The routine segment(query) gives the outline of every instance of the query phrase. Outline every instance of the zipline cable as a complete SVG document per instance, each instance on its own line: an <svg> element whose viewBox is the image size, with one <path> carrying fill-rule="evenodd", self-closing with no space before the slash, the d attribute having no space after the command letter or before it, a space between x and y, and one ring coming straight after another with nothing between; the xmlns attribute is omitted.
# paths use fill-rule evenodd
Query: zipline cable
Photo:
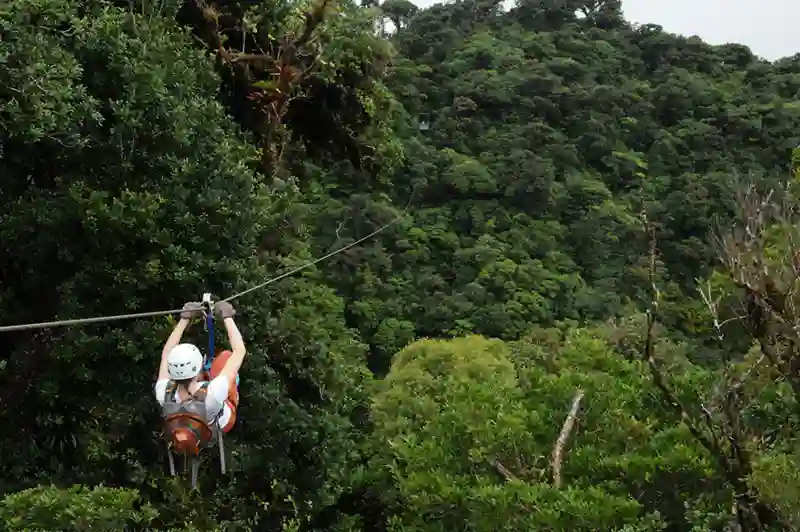
<svg viewBox="0 0 800 532"><path fill-rule="evenodd" d="M16 325L6 326L0 326L0 333L14 331L31 329L50 328L63 326L78 325L132 319L151 317L155 317L182 313L184 309L171 310L106 316L89 318L73 319Z"/></svg>
<svg viewBox="0 0 800 532"><path fill-rule="evenodd" d="M116 315L54 321L5 326L0 326L0 333L23 330L39 329L107 322L178 314L183 313L184 309L169 310ZM363 242L382 232L396 223L404 217L414 197L415 189L399 216L371 233L353 242L335 250L319 258L292 269L280 275L225 299L223 301L228 302L251 292L267 286L334 256Z"/></svg>

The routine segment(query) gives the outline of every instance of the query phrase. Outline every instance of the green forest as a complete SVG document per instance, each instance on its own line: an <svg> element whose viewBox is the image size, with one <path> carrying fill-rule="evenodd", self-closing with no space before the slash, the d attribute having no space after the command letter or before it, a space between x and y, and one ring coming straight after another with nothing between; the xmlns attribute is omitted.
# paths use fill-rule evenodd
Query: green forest
<svg viewBox="0 0 800 532"><path fill-rule="evenodd" d="M459 0L422 9L405 0L4 0L0 16L0 326L175 309L209 291L221 300L387 228L367 240L233 301L246 346L237 423L225 441L229 471L221 473L214 449L205 454L197 490L169 472L154 385L161 349L175 324L175 315L0 332L0 530L352 532L551 531L681 532L800 531L800 87L800 54L770 63L739 44L716 45L625 20L620 0ZM202 348L208 344L203 324L194 324L186 337Z"/></svg>

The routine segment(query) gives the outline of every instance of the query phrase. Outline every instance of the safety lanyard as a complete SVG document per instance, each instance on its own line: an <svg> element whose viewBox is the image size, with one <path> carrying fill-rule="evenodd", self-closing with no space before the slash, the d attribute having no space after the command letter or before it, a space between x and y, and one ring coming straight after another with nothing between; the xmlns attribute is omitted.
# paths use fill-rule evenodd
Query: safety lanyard
<svg viewBox="0 0 800 532"><path fill-rule="evenodd" d="M214 326L212 302L210 293L205 293L203 296L203 304L205 315L205 326L208 336L209 353L204 368L206 371L210 371L215 354L215 343Z"/></svg>

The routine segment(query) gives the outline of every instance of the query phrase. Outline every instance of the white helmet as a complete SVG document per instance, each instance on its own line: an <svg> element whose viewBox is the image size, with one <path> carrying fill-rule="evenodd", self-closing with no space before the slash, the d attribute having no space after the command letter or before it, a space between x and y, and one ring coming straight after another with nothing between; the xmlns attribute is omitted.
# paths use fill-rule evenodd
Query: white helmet
<svg viewBox="0 0 800 532"><path fill-rule="evenodd" d="M167 357L167 366L169 378L173 380L182 380L194 378L201 372L203 363L203 356L200 350L192 344L187 343L183 343L175 346L169 353Z"/></svg>

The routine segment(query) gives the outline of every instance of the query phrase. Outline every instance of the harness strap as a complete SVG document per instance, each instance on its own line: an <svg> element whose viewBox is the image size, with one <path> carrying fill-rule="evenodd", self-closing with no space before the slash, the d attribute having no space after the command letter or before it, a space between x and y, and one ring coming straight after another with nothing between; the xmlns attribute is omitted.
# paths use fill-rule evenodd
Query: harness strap
<svg viewBox="0 0 800 532"><path fill-rule="evenodd" d="M175 393L177 390L178 386L176 382L171 379L167 384L164 401L169 403L177 402L175 399ZM202 395L205 400L205 394L200 394L205 391L207 395L207 389L210 383L209 381L203 381L200 386L195 392L191 393L189 398L198 398Z"/></svg>
<svg viewBox="0 0 800 532"><path fill-rule="evenodd" d="M207 389L210 385L210 381L204 381L196 391L190 394L189 398L181 402L187 401L193 399L202 400L204 403L207 396ZM170 380L167 385L165 393L164 402L174 403L178 402L175 398L175 393L178 387L176 381ZM207 424L213 431L215 426L221 430L218 423L224 412L225 403L223 400L223 405L216 416L209 422L203 419L203 423Z"/></svg>
<svg viewBox="0 0 800 532"><path fill-rule="evenodd" d="M206 359L206 363L204 369L210 372L215 354L215 336L213 319L213 315L209 313L206 318L206 320L208 331L209 349L209 353Z"/></svg>
<svg viewBox="0 0 800 532"><path fill-rule="evenodd" d="M173 380L169 380L165 389L164 403L174 403L175 401L174 396L175 398L175 391L177 387L177 383Z"/></svg>

